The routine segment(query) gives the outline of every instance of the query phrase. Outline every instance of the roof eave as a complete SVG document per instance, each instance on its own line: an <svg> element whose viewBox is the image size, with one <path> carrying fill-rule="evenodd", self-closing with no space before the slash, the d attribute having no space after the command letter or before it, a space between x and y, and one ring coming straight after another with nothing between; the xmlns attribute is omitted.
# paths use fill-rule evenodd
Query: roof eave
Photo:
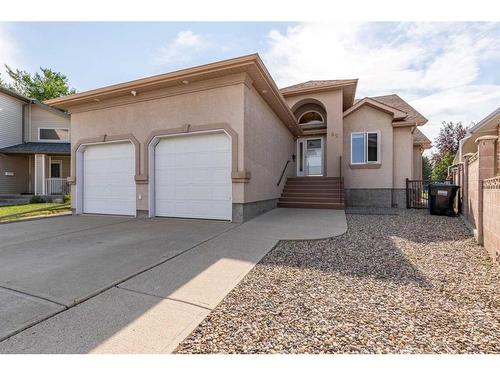
<svg viewBox="0 0 500 375"><path fill-rule="evenodd" d="M34 101L33 100L4 87L0 86L0 92L15 98L26 103L30 103Z"/></svg>
<svg viewBox="0 0 500 375"><path fill-rule="evenodd" d="M129 95L132 90L141 91L154 89L163 87L173 87L172 83L188 80L198 77L202 80L203 75L226 70L238 68L242 68L248 74L252 67L256 67L265 82L270 99L261 94L266 101L271 101L275 106L274 110L292 133L296 136L301 135L302 131L274 81L257 53L244 56L172 72L113 85L105 87L50 100L45 101L44 104L61 108L67 110L77 105L91 102L97 99L103 100L124 95Z"/></svg>
<svg viewBox="0 0 500 375"><path fill-rule="evenodd" d="M355 92L357 85L358 79L353 79L352 81L328 85L323 86L313 87L300 88L287 91L286 92L286 88L280 90L281 94L285 97L291 96L295 96L307 93L313 93L329 91L333 89L343 88L344 87L353 86ZM354 94L353 99L354 101Z"/></svg>
<svg viewBox="0 0 500 375"><path fill-rule="evenodd" d="M499 121L500 123L500 107L499 107L471 128L467 132L471 134L479 132L485 127L493 123L495 123L495 121Z"/></svg>
<svg viewBox="0 0 500 375"><path fill-rule="evenodd" d="M45 101L43 103L52 106L57 106L66 110L68 106L73 106L82 102L97 99L108 96L118 96L122 94L128 94L132 90L147 89L152 86L159 85L199 76L205 73L219 71L225 69L250 65L257 61L257 54L253 54L233 59L225 60L221 62L212 63L149 77L139 79L87 91Z"/></svg>

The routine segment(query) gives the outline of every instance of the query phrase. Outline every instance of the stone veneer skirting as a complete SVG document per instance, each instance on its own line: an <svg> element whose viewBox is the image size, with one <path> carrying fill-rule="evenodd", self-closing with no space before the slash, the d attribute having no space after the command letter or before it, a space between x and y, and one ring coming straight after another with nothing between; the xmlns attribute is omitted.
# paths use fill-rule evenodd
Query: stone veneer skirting
<svg viewBox="0 0 500 375"><path fill-rule="evenodd" d="M368 207L397 208L406 208L406 189L400 189L380 188L378 189L345 189L345 202L347 207Z"/></svg>
<svg viewBox="0 0 500 375"><path fill-rule="evenodd" d="M232 212L233 222L238 223L244 222L249 220L261 214L271 210L277 207L277 203L278 199L272 199L268 200L245 203L233 203L233 208Z"/></svg>
<svg viewBox="0 0 500 375"><path fill-rule="evenodd" d="M257 216L273 209L277 207L277 203L278 199L272 199L270 200L266 200L254 202L244 203L236 203L232 205L232 214L234 223L241 223L249 220ZM136 218L148 218L149 216L147 210L136 210ZM76 211L73 207L71 210L74 216L76 215Z"/></svg>

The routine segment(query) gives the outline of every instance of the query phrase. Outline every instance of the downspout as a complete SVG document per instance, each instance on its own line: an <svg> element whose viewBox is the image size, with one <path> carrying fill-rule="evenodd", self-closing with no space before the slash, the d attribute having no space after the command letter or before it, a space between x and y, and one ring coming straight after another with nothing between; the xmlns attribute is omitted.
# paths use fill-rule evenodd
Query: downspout
<svg viewBox="0 0 500 375"><path fill-rule="evenodd" d="M28 129L29 127L28 141L31 141L32 129L32 103L30 103L29 106L29 120L28 125L29 123Z"/></svg>
<svg viewBox="0 0 500 375"><path fill-rule="evenodd" d="M25 114L26 104L24 104L22 108L22 143L25 143L25 125L26 127L25 120L26 120L25 117L26 117Z"/></svg>
<svg viewBox="0 0 500 375"><path fill-rule="evenodd" d="M459 141L459 161L463 161L463 154L462 156L463 149L463 145L467 139L471 138L472 134L473 133L467 133L466 136Z"/></svg>

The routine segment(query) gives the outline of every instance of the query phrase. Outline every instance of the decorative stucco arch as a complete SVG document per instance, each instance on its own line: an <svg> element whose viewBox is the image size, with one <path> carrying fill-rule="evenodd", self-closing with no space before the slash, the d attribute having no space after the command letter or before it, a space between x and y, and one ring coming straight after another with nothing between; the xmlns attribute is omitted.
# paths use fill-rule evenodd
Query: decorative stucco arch
<svg viewBox="0 0 500 375"><path fill-rule="evenodd" d="M326 108L322 102L316 99L312 98L306 98L299 101L293 105L291 109L298 122L298 120L306 113L309 112L314 112L319 114L323 118L323 122L326 126L327 120L327 113Z"/></svg>

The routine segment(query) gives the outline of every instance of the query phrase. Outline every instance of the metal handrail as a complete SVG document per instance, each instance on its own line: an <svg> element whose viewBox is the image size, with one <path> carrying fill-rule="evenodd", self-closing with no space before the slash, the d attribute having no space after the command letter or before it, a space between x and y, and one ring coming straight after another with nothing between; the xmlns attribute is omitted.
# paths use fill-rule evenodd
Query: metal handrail
<svg viewBox="0 0 500 375"><path fill-rule="evenodd" d="M290 160L287 160L287 161L281 173L280 177L278 181L277 186L279 186L282 180L286 170L290 162Z"/></svg>

